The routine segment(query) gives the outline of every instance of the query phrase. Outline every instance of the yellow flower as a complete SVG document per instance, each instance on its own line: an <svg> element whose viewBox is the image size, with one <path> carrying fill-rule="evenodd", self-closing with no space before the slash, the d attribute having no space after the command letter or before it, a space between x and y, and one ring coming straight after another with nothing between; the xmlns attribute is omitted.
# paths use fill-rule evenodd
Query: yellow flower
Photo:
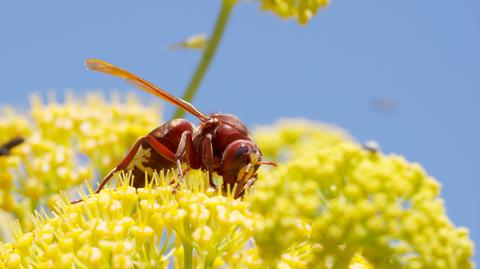
<svg viewBox="0 0 480 269"><path fill-rule="evenodd" d="M190 49L203 51L206 48L208 43L208 39L207 35L203 33L198 33L200 34L193 35L185 39L184 41L176 43L170 46L171 49L181 49L179 48L186 49Z"/></svg>
<svg viewBox="0 0 480 269"><path fill-rule="evenodd" d="M373 153L352 142L345 142L324 147L293 159L283 166L266 174L257 184L253 195L247 199L256 218L254 236L262 258L274 262L280 260L284 255L307 243L312 245L311 249L310 266L321 268L331 263L334 268L343 268L349 264L356 253L361 253L374 268L471 268L472 243L465 228L456 228L447 217L442 201L439 196L440 188L438 182L426 174L418 164L406 162L401 156L385 156L380 153Z"/></svg>
<svg viewBox="0 0 480 269"><path fill-rule="evenodd" d="M137 138L159 124L159 115L154 106L145 106L131 98L123 102L116 100L106 101L95 94L84 99L67 98L66 104L58 104L52 100L45 106L34 100L29 116L10 111L0 115L0 128L8 139L19 134L14 131L18 123L27 141L0 160L0 217L7 220L17 218L16 229L5 229L6 221L1 222L0 234L6 243L0 243L0 268L72 268L72 264L77 268L182 268L191 266L197 268L339 268L362 269L385 268L472 268L473 245L466 229L454 227L445 212L438 182L426 174L420 165L406 162L402 157L365 150L339 129L304 121L282 121L274 126L258 129L254 135L266 158L278 162L279 166L273 169L263 168L259 171L259 180L243 200L234 200L230 194L222 194L207 188L209 179L203 171L190 171L185 182L175 192L169 184L172 173L156 177L146 188L136 189L128 185L130 174L121 174L99 193L88 197L85 193L80 194L84 202L72 206L64 192L97 173L102 175L119 161ZM39 210L33 219L28 214L35 209ZM47 204L51 211L44 209Z"/></svg>
<svg viewBox="0 0 480 269"><path fill-rule="evenodd" d="M349 268L350 269L373 269L373 267L363 256L359 254L355 254L350 263Z"/></svg>
<svg viewBox="0 0 480 269"><path fill-rule="evenodd" d="M169 268L171 254L187 245L193 247L195 255L195 261L199 264L207 266L212 264L226 252L242 248L250 237L252 226L250 213L243 203L233 199L231 195L226 197L219 194L207 195L201 188L189 189L184 186L174 193L172 187L167 185L170 177L156 177L153 183L145 188L136 190L125 183L129 181L128 175L124 175L123 184L114 190L106 189L100 193L85 198L84 202L72 205L67 201L61 201L54 216L50 217L42 214L36 214L35 228L32 232L23 234L17 230L15 243L4 245L0 248L0 262L13 263L27 267L34 265L41 267L51 265L68 268L73 262L77 267L116 268L130 268L134 264L152 268ZM172 244L173 239L177 244Z"/></svg>
<svg viewBox="0 0 480 269"><path fill-rule="evenodd" d="M346 141L354 140L344 131L339 128L330 125L322 124L302 119L284 119L279 121L274 126L263 126L259 127L254 130L254 136L255 140L261 149L265 159L277 161L284 161L301 156L310 151L315 151L323 147L337 144Z"/></svg>
<svg viewBox="0 0 480 269"><path fill-rule="evenodd" d="M293 18L297 19L300 24L306 24L317 13L319 9L324 8L329 4L329 0L262 0L262 9L271 11L283 18Z"/></svg>
<svg viewBox="0 0 480 269"><path fill-rule="evenodd" d="M23 137L26 141L13 149L8 156L0 156L0 208L19 220L23 229L30 230L33 226L28 216L33 210L49 203L50 199L62 190L67 190L93 178L95 172L104 175L117 164L139 136L143 135L160 124L160 114L156 106L141 104L134 96L129 96L123 100L114 95L109 101L96 94L91 94L84 98L76 98L67 94L65 104L60 104L51 97L47 104L42 104L38 97L33 97L31 109L25 114L7 108L0 110L0 145L15 137ZM8 238L7 233L1 233L0 238Z"/></svg>

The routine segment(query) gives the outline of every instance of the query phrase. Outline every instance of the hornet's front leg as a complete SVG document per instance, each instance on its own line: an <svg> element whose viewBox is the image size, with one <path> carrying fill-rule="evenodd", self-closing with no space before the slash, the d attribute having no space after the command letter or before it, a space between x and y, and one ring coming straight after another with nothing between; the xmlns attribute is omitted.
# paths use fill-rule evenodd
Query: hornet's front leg
<svg viewBox="0 0 480 269"><path fill-rule="evenodd" d="M177 165L179 182L180 181L184 181L183 180L182 164L181 161L183 157L186 161L188 165L190 165L192 154L193 144L191 131L184 131L181 136L181 138L175 154L175 160Z"/></svg>
<svg viewBox="0 0 480 269"><path fill-rule="evenodd" d="M216 188L217 186L213 183L214 162L213 148L212 141L212 136L211 134L207 134L202 142L202 160L208 173L210 187Z"/></svg>
<svg viewBox="0 0 480 269"><path fill-rule="evenodd" d="M244 196L245 192L252 187L257 180L257 174L254 174L249 180L245 181L241 181L237 187L238 187L235 192L235 196L233 197L236 199Z"/></svg>

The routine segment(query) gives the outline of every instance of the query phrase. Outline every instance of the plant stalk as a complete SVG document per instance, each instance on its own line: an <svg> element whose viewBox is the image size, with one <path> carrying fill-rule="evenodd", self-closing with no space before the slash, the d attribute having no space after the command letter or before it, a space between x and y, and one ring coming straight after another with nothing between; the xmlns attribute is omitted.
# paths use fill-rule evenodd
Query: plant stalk
<svg viewBox="0 0 480 269"><path fill-rule="evenodd" d="M189 243L184 242L183 246L184 252L184 269L192 269L193 267L193 246Z"/></svg>
<svg viewBox="0 0 480 269"><path fill-rule="evenodd" d="M183 95L182 99L188 102L191 102L208 69L213 58L217 50L218 45L223 35L224 31L229 19L232 9L236 2L235 0L222 0L222 5L216 21L215 27L212 36L209 38L207 46L204 51L201 59ZM185 112L182 108L177 108L172 118L182 118Z"/></svg>

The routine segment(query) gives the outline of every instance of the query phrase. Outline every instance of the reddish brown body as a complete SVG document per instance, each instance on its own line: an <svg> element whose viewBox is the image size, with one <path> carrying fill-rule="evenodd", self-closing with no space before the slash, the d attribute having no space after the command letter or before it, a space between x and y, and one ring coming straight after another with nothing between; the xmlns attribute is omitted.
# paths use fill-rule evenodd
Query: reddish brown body
<svg viewBox="0 0 480 269"><path fill-rule="evenodd" d="M139 150L140 151L148 152L151 154L141 162L131 163L129 165L126 169L131 170L134 177L133 186L137 188L145 186L145 175L150 176L153 171L159 171L162 169L168 169L176 167L176 163L170 159L165 157L154 150L147 141L143 141ZM175 152L177 149L181 138L181 134L185 131L192 131L195 126L186 120L180 119L178 120L170 121L151 131L149 135L153 136L156 140L167 148L171 152Z"/></svg>
<svg viewBox="0 0 480 269"><path fill-rule="evenodd" d="M260 164L256 164L261 160L261 153L257 146L251 139L245 126L235 116L226 114L212 114L207 121L203 122L197 127L185 119L175 119L153 130L149 135L153 137L177 157L174 162L168 157L157 152L148 142L144 141L139 150L149 152L150 156L136 162L130 162L128 169L132 169L135 187L143 187L145 180L145 173L150 174L156 170L174 168L177 164L177 160L188 165L192 169L200 169L209 172L210 176L214 172L223 177L224 183L232 189L236 184L239 191L237 195L241 195L248 180L257 177L255 173ZM252 162L251 155L255 159L244 177L239 177L240 169ZM252 173L247 179L248 172Z"/></svg>
<svg viewBox="0 0 480 269"><path fill-rule="evenodd" d="M166 123L155 129L145 136L138 139L126 156L102 181L96 191L98 193L116 172L124 170L131 170L134 176L133 183L136 188L145 186L145 174L148 180L153 172L177 167L180 180L183 180L182 164L186 164L190 169L200 169L208 172L211 187L216 187L212 179L213 172L223 177L223 183L222 188L231 190L235 189L234 197L241 197L247 187L253 184L257 177L256 172L261 164L275 165L271 162L262 161L262 156L258 147L252 140L245 125L234 115L226 114L216 114L206 115L202 113L189 103L175 97L145 80L129 72L105 62L94 59L86 60L87 68L97 71L121 77L140 88L150 93L160 97L178 106L197 117L202 122L197 126L184 119L176 119Z"/></svg>

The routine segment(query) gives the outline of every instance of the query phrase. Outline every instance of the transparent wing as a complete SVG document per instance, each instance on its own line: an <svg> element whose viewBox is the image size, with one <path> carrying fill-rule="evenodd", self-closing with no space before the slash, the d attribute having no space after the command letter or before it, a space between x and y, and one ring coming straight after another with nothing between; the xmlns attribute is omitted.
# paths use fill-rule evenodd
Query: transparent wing
<svg viewBox="0 0 480 269"><path fill-rule="evenodd" d="M172 95L171 94L138 76L127 71L117 67L107 62L97 59L87 59L85 62L87 69L108 74L119 77L124 78L128 82L145 91L161 98L179 107L192 114L198 118L202 121L207 121L207 116L201 112L199 110L189 103Z"/></svg>

